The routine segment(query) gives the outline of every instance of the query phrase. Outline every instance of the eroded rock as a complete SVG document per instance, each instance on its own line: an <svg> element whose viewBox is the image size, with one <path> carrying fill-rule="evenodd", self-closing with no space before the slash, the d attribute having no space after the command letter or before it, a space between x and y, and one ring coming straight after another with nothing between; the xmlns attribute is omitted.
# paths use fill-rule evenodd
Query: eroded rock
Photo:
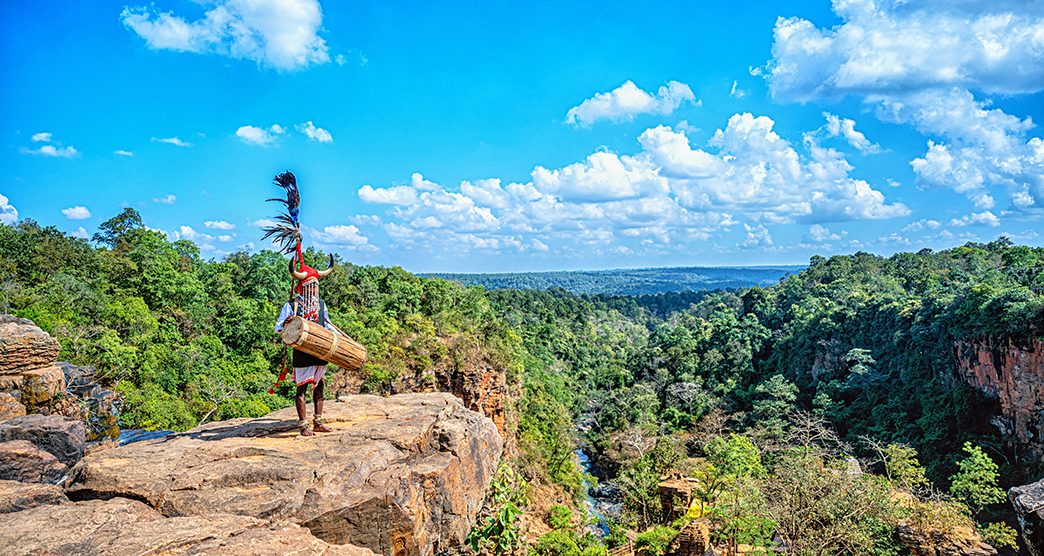
<svg viewBox="0 0 1044 556"><path fill-rule="evenodd" d="M0 480L0 514L15 512L43 505L56 504L68 501L61 489L54 485L37 483L27 483L9 480Z"/></svg>
<svg viewBox="0 0 1044 556"><path fill-rule="evenodd" d="M30 370L51 365L56 360L59 350L59 343L36 325L32 321L9 315L0 315L0 374L23 373Z"/></svg>
<svg viewBox="0 0 1044 556"><path fill-rule="evenodd" d="M997 554L996 549L982 541L980 535L972 528L959 528L955 531L924 531L906 524L900 524L897 531L901 542L909 551L912 556L992 556Z"/></svg>
<svg viewBox="0 0 1044 556"><path fill-rule="evenodd" d="M1016 512L1023 538L1032 556L1044 556L1044 478L1037 482L1012 488L1008 492L1008 497Z"/></svg>
<svg viewBox="0 0 1044 556"><path fill-rule="evenodd" d="M80 481L68 491L73 500L122 496L144 501L167 517L191 516L217 512L301 524L326 543L359 545L387 555L429 555L461 545L482 504L484 493L501 455L503 441L491 419L466 409L452 394L403 394L390 397L352 396L326 404L325 416L334 433L302 438L295 429L296 415L291 407L260 419L219 422L156 440L143 441L88 456L79 464Z"/></svg>
<svg viewBox="0 0 1044 556"><path fill-rule="evenodd" d="M0 554L89 554L97 556L136 556L146 554L180 555L271 556L291 554L335 556L373 556L371 551L353 546L332 546L312 536L308 530L292 524L272 525L261 520L228 514L210 514L190 517L166 518L145 504L122 498L114 498L32 508L15 514L0 515Z"/></svg>
<svg viewBox="0 0 1044 556"><path fill-rule="evenodd" d="M52 454L63 464L69 466L76 464L84 456L85 438L85 428L83 422L58 415L48 415L30 414L0 423L0 441L25 440Z"/></svg>
<svg viewBox="0 0 1044 556"><path fill-rule="evenodd" d="M65 376L61 369L54 365L50 365L42 368L30 370L22 374L21 397L21 403L30 408L47 405L51 402L53 398L57 397L65 391L66 385Z"/></svg>
<svg viewBox="0 0 1044 556"><path fill-rule="evenodd" d="M26 440L13 440L0 443L0 479L24 482L31 482L55 484L61 481L65 477L68 467L60 462L55 456L43 450Z"/></svg>

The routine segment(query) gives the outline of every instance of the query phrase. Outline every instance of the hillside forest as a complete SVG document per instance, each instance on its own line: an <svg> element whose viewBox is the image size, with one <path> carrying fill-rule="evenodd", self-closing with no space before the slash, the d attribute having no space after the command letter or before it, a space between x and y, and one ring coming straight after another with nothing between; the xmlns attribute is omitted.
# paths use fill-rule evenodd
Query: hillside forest
<svg viewBox="0 0 1044 556"><path fill-rule="evenodd" d="M1002 240L884 257L867 254L812 258L807 268L767 286L657 295L579 295L560 289L488 289L387 267L356 266L338 257L338 268L320 287L335 325L366 346L371 358L358 377L341 377L342 389L391 395L407 377L423 376L442 362L478 352L507 376L511 452L494 479L484 514L469 539L478 552L596 556L627 542L647 556L661 555L680 529L697 519L709 523L713 541L728 553L784 547L792 554L908 554L902 535L918 531L959 538L975 533L1002 552L1018 545L1003 489L1039 477L1044 467L999 433L987 418L997 412L996 401L954 379L956 341L989 338L1022 343L1044 336L1044 250ZM122 398L120 421L124 428L183 430L213 420L260 416L293 403L289 385L268 394L284 352L271 325L290 291L285 258L274 251L232 253L217 260L204 260L196 244L147 229L130 207L104 223L92 240L74 238L28 219L0 227L0 311L31 319L61 341L61 359L91 366ZM598 482L613 486L623 507L607 519L605 535L587 524L583 495ZM659 486L665 476L689 482L692 499L664 501ZM589 454L594 476L582 474L576 450ZM321 268L327 254L309 249L305 261Z"/></svg>

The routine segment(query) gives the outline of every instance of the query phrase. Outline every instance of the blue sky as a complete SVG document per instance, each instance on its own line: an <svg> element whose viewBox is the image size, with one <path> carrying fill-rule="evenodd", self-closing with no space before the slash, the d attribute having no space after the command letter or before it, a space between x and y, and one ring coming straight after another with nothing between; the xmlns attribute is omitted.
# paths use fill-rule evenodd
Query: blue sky
<svg viewBox="0 0 1044 556"><path fill-rule="evenodd" d="M935 249L1008 235L1021 244L1042 245L1037 231L1044 216L1044 92L1044 8L1019 2L790 2L687 2L502 4L498 3L317 2L310 0L138 1L3 3L0 104L0 222L29 218L83 236L128 205L137 208L149 227L198 242L207 258L262 247L258 225L274 215L272 175L289 168L299 176L307 244L333 250L356 263L402 265L412 271L502 271L688 265L804 263L814 254Z"/></svg>

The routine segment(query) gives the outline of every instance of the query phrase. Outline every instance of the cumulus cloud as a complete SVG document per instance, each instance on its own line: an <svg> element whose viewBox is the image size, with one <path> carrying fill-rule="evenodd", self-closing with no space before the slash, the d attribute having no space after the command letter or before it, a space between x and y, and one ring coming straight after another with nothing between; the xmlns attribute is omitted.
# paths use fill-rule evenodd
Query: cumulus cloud
<svg viewBox="0 0 1044 556"><path fill-rule="evenodd" d="M345 248L352 248L369 247L369 239L361 233L359 228L354 225L330 225L312 233L316 239L322 243Z"/></svg>
<svg viewBox="0 0 1044 556"><path fill-rule="evenodd" d="M902 232L915 232L928 229L933 230L939 228L941 224L939 221L930 219L922 219L911 223L902 228Z"/></svg>
<svg viewBox="0 0 1044 556"><path fill-rule="evenodd" d="M112 153L119 156L128 157L133 157L134 155L135 154L131 151L125 150L119 149L121 150L116 150Z"/></svg>
<svg viewBox="0 0 1044 556"><path fill-rule="evenodd" d="M10 202L8 198L2 194L0 194L0 224L12 225L18 220L18 211Z"/></svg>
<svg viewBox="0 0 1044 556"><path fill-rule="evenodd" d="M847 232L833 233L826 227L819 224L814 224L809 227L807 238L814 242L836 241L841 239L848 234Z"/></svg>
<svg viewBox="0 0 1044 556"><path fill-rule="evenodd" d="M875 153L880 151L879 145L875 144L868 140L863 133L855 129L855 120L844 118L828 113L823 113L826 123L823 129L829 137L841 137L853 147L862 152L867 153Z"/></svg>
<svg viewBox="0 0 1044 556"><path fill-rule="evenodd" d="M79 152L75 147L71 146L60 147L48 144L47 145L43 145L36 149L23 148L22 151L25 154L29 154L48 157L59 158L72 158L78 156Z"/></svg>
<svg viewBox="0 0 1044 556"><path fill-rule="evenodd" d="M745 241L740 246L746 248L765 247L773 245L773 241L768 229L761 225L752 226L745 224L743 226L746 233Z"/></svg>
<svg viewBox="0 0 1044 556"><path fill-rule="evenodd" d="M152 202L160 204L174 204L178 198L173 194L168 194L162 197L156 197L152 198Z"/></svg>
<svg viewBox="0 0 1044 556"><path fill-rule="evenodd" d="M695 102L695 96L689 86L681 82L671 81L659 88L655 95L641 89L630 80L611 91L599 93L568 110L565 122L576 126L587 127L599 120L628 121L641 114L670 114L686 101Z"/></svg>
<svg viewBox="0 0 1044 556"><path fill-rule="evenodd" d="M202 233L197 231L190 226L182 225L176 234L177 238L190 240L198 243L201 242L207 242L211 241L215 238L208 234Z"/></svg>
<svg viewBox="0 0 1044 556"><path fill-rule="evenodd" d="M73 237L81 239L89 239L90 235L87 231L83 226L79 226L77 229L70 234Z"/></svg>
<svg viewBox="0 0 1044 556"><path fill-rule="evenodd" d="M684 249L688 241L705 240L738 224L738 215L749 219L747 247L772 245L770 225L796 221L818 226L826 222L891 218L910 214L902 203L890 202L867 182L851 176L852 167L840 152L822 146L807 134L797 146L777 135L771 118L736 113L702 148L694 147L685 133L663 126L648 129L638 137L639 149L631 155L599 150L574 163L555 168L535 166L526 182L505 182L497 178L465 180L453 189L434 183L415 172L407 185L363 186L357 192L362 201L388 207L377 223L398 246L453 249L500 249L539 252L560 248L573 252L608 253L612 246L625 245L635 254ZM823 227L826 237L840 236Z"/></svg>
<svg viewBox="0 0 1044 556"><path fill-rule="evenodd" d="M78 205L61 210L62 214L67 218L71 220L83 220L91 217L91 213L87 207Z"/></svg>
<svg viewBox="0 0 1044 556"><path fill-rule="evenodd" d="M738 87L738 81L734 79L730 92L730 97L738 99L741 99L748 96L748 92Z"/></svg>
<svg viewBox="0 0 1044 556"><path fill-rule="evenodd" d="M52 133L48 132L39 132L31 135L31 141L36 142L51 142L52 138Z"/></svg>
<svg viewBox="0 0 1044 556"><path fill-rule="evenodd" d="M962 2L927 1L917 2L850 0L833 4L842 24L823 29L799 17L777 19L771 60L764 71L775 99L804 102L854 96L875 107L880 120L912 125L928 137L926 154L910 162L921 186L949 188L968 197L982 210L995 206L995 189L1006 190L1013 208L1024 211L1044 209L1044 147L1040 138L1027 135L1034 123L992 107L988 96L1036 93L1044 90L1044 10L1035 4L970 0Z"/></svg>
<svg viewBox="0 0 1044 556"><path fill-rule="evenodd" d="M229 222L221 220L216 220L214 221L205 221L204 226L209 229L227 231L233 230L237 227L235 225Z"/></svg>
<svg viewBox="0 0 1044 556"><path fill-rule="evenodd" d="M308 121L302 124L297 124L296 129L311 140L323 143L332 143L333 139L331 134L328 130L321 128L315 126L312 121Z"/></svg>
<svg viewBox="0 0 1044 556"><path fill-rule="evenodd" d="M243 143L261 146L266 146L270 145L275 141L277 136L283 134L286 130L278 124L274 124L267 128L263 128L250 125L245 125L238 128L235 134Z"/></svg>
<svg viewBox="0 0 1044 556"><path fill-rule="evenodd" d="M194 19L182 17L171 12L160 12L153 6L125 7L120 17L123 24L143 39L150 49L206 54L211 53L238 59L252 60L260 65L281 70L297 70L313 64L322 64L330 61L327 44L319 34L322 28L323 15L318 0L213 0L206 2L209 8L200 18Z"/></svg>
<svg viewBox="0 0 1044 556"><path fill-rule="evenodd" d="M956 218L950 221L949 225L955 227L962 227L974 225L984 225L994 227L1001 225L998 217L988 210L983 212L968 214L958 219Z"/></svg>
<svg viewBox="0 0 1044 556"><path fill-rule="evenodd" d="M160 143L167 144L183 148L191 147L191 143L182 140L176 136L171 136L173 137L161 138L154 137L150 140Z"/></svg>

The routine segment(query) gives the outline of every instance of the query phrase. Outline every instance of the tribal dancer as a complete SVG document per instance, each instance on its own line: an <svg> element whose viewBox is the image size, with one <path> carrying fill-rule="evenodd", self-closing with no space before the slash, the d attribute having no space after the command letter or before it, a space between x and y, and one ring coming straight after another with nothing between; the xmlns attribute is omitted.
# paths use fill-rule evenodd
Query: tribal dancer
<svg viewBox="0 0 1044 556"><path fill-rule="evenodd" d="M275 331L279 333L290 318L303 318L320 324L333 331L340 333L329 320L325 303L319 296L318 282L333 271L334 260L331 254L329 268L319 271L303 264L300 228L298 217L300 198L295 176L289 171L276 176L274 183L286 191L286 200L277 198L268 200L285 204L287 213L278 215L276 224L263 228L266 233L263 240L273 236L273 241L281 244L283 253L294 253L288 267L295 283L292 297L283 307L275 325ZM326 367L327 361L295 349L291 358L296 386L295 404L302 436L313 436L317 432L332 432L331 428L324 425L322 417ZM310 383L313 387L314 416L311 429L306 419L307 405L306 394ZM285 378L286 368L285 364L276 385ZM295 271L295 261L298 267Z"/></svg>

